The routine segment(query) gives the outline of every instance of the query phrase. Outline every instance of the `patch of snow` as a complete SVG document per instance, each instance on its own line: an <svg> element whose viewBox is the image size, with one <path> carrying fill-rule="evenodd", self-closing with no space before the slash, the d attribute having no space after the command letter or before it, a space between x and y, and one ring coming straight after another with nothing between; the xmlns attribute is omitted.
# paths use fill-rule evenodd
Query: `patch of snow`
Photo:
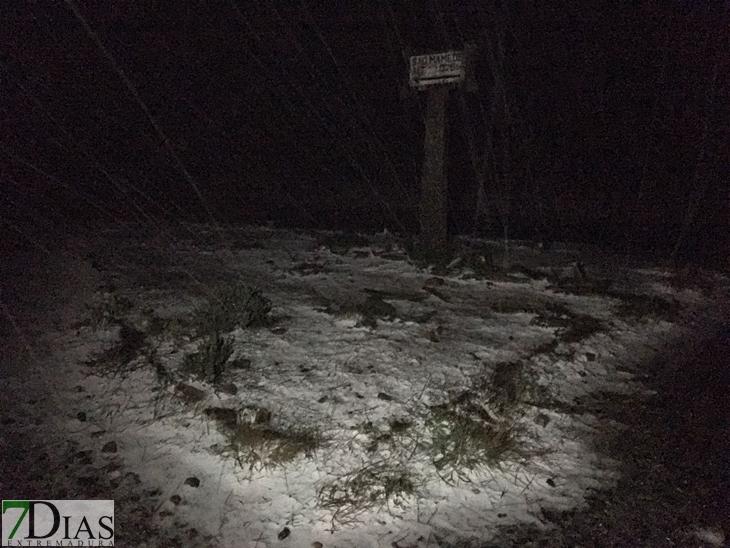
<svg viewBox="0 0 730 548"><path fill-rule="evenodd" d="M124 253L106 259L119 293L132 300L137 311L149 308L162 319L187 317L209 288L224 280L237 280L259 287L272 302L275 326L231 331L236 356L251 362L248 368L233 371L225 378L239 390L226 394L201 381L188 381L206 396L193 404L181 401L172 385L165 385L141 355L119 371L91 367L82 363L118 342L119 328L61 330L38 372L49 386L62 373L68 380L54 391L56 415L44 425L51 446L70 439L94 451L113 441L117 452L101 453L105 463L136 474L147 489L158 488L156 520L162 528L191 527L214 538L219 547L278 546L278 534L287 526L297 546L319 541L328 547L431 546L470 539L488 540L498 526L522 523L545 527L541 509L566 510L582 506L588 493L611 486L618 479L618 463L597 455L592 443L607 429L621 428L589 413L570 412L570 407L593 394L644 394L636 372L674 332L675 326L665 320L617 318L618 297L556 293L547 281L520 276L509 282L445 278L437 297L421 289L428 274L406 261L384 259L379 252L334 254L311 236L256 227L233 231L228 246L179 240L168 246L116 234L103 235L123 242ZM510 456L498 464L454 473L436 469L428 453L429 434L425 425L432 406L451 402L466 392L492 416L493 376L500 363L520 362L533 376L535 394L521 403L511 420L522 434L528 457ZM220 424L204 413L210 407L269 410L273 426L283 429L304 428L321 433L323 445L280 466L234 459ZM367 468L409 475L412 490L359 508L324 504L325 493ZM535 323L547 304L600 321L605 328L577 341L561 342L561 329ZM160 264L174 265L187 281L165 287L163 278L148 288L138 282L151 274L134 258L136 248L159 257ZM624 288L635 293L676 298L659 269L630 271ZM193 338L155 338L156 357L168 371L176 371L184 354L197 347ZM397 310L395 317L368 318L367 312L327 313L327 302L343 307L362 304L373 293ZM19 379L0 378L6 392L20 391ZM413 426L398 434L392 425L396 418L411 421ZM538 263L538 251L520 246L514 250ZM216 231L197 225L195 231L215 242ZM188 485L187 478L198 478L198 486Z"/></svg>

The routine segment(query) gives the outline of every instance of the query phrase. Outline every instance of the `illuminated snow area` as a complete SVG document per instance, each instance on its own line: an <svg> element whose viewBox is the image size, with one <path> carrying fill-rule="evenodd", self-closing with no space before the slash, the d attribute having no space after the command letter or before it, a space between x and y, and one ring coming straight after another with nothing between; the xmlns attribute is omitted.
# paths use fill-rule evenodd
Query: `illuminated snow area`
<svg viewBox="0 0 730 548"><path fill-rule="evenodd" d="M588 399L610 394L643 394L637 367L653 356L681 328L665 318L618 315L619 297L557 291L549 278L572 263L569 251L543 252L516 245L513 259L545 273L543 280L518 274L499 280L472 279L462 270L443 275L437 295L424 290L424 283L435 274L397 256L399 247L381 242L335 254L315 236L263 228L238 229L221 237L215 229L195 226L190 231L208 241L161 236L142 238L119 232L100 233L96 242L78 241L76 247L79 257L91 249L103 267L98 271L79 261L75 274L86 291L74 295L74 313L45 330L46 352L37 352L32 375L2 378L3 393L22 393L24 383L40 383L55 396L42 405L19 402L29 415L43 412L44 422L23 426L43 433L50 448L70 440L97 453L111 440L117 443L117 453L103 453L96 467L113 479L131 473L140 479L139 489L157 489L155 525L163 529L196 530L201 534L184 545L229 547L308 546L318 542L328 548L468 546L489 540L501 526L526 523L545 527L542 511L579 508L592 491L610 487L618 478L618 464L594 451L595 438L621 432L621 425L577 410ZM161 388L152 367L139 366L120 374L98 374L85 362L119 338L117 325L95 329L83 323L87 305L114 293L132 301L135 311L151 310L160 317L172 318L191 313L205 290L222 281L240 281L256 287L273 303L271 326L233 330L236 356L250 360L250 368L232 371L225 379L239 390L232 395L195 379L185 382L205 392L205 399L191 404L177 396L174 383ZM509 415L525 454L506 456L497 464L458 474L436 469L427 448L430 442L424 423L431 407L450 402L466 391L490 414L489 388L478 384L504 362L522 362L535 373L534 384L549 395L549 403L521 402ZM231 408L245 415L245 409L266 408L275 427L316 430L324 440L318 448L282 465L249 465L232 457L219 424L203 412L210 407ZM413 493L377 501L362 508L322 504L329 485L370 466L381 473L407 474L413 483ZM662 269L625 269L584 259L593 276L611 276L619 292L679 301L686 312L704 301L699 292L673 290ZM579 340L562 341L559 328L537 321L545 305L598 320L604 328ZM358 303L375 293L398 312L369 326L357 313L332 314L331 303ZM193 337L159 337L155 340L156 356L167 370L175 372L184 355L199 344ZM169 275L168 283L145 283L152 273ZM411 423L404 432L392 432L394 419ZM124 545L124 530L117 530L118 545ZM187 477L200 479L197 487L186 484Z"/></svg>

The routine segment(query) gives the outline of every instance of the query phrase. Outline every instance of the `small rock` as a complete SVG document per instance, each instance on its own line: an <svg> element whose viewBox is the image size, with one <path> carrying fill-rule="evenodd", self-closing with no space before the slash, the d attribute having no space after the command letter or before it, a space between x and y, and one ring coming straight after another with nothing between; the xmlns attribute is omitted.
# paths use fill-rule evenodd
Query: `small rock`
<svg viewBox="0 0 730 548"><path fill-rule="evenodd" d="M424 285L423 290L428 293L432 295L445 302L449 302L450 298L441 291L438 287L429 285Z"/></svg>
<svg viewBox="0 0 730 548"><path fill-rule="evenodd" d="M231 427L235 427L238 421L238 413L233 409L217 407L211 407L204 410L205 415L221 423L225 426Z"/></svg>
<svg viewBox="0 0 730 548"><path fill-rule="evenodd" d="M235 383L225 383L218 386L218 390L222 393L229 395L235 395L238 393L238 389Z"/></svg>
<svg viewBox="0 0 730 548"><path fill-rule="evenodd" d="M288 527L284 527L278 534L278 540L282 540L287 538L290 534L291 532L289 528Z"/></svg>
<svg viewBox="0 0 730 548"><path fill-rule="evenodd" d="M550 417L545 414L541 413L536 416L534 420L535 424L544 428L550 421Z"/></svg>
<svg viewBox="0 0 730 548"><path fill-rule="evenodd" d="M241 370L250 369L252 365L252 361L247 358L240 358L233 360L231 360L230 365L230 369L237 369Z"/></svg>
<svg viewBox="0 0 730 548"><path fill-rule="evenodd" d="M264 408L259 408L256 412L254 419L254 424L268 424L271 420L271 413L268 409Z"/></svg>
<svg viewBox="0 0 730 548"><path fill-rule="evenodd" d="M384 401L392 401L393 399L393 397L388 394L383 392L379 392L377 395L377 398Z"/></svg>
<svg viewBox="0 0 730 548"><path fill-rule="evenodd" d="M86 422L87 418L87 417L85 412L78 412L77 415L77 419L81 422Z"/></svg>
<svg viewBox="0 0 730 548"><path fill-rule="evenodd" d="M445 283L444 279L439 277L430 277L424 281L424 289L429 288L438 288L444 285Z"/></svg>
<svg viewBox="0 0 730 548"><path fill-rule="evenodd" d="M505 513L498 513L497 516L499 518L503 518L507 517L507 514Z"/></svg>
<svg viewBox="0 0 730 548"><path fill-rule="evenodd" d="M129 473L125 474L125 479L127 478L135 485L140 485L141 483L141 479L137 473L131 472L127 472Z"/></svg>
<svg viewBox="0 0 730 548"><path fill-rule="evenodd" d="M392 432L403 432L408 429L413 425L412 421L406 418L394 418L389 421L389 426Z"/></svg>
<svg viewBox="0 0 730 548"><path fill-rule="evenodd" d="M202 401L205 397L205 392L199 389L187 384L183 383L178 383L175 388L177 394L183 399L189 403L196 403Z"/></svg>
<svg viewBox="0 0 730 548"><path fill-rule="evenodd" d="M200 483L199 479L195 477L190 477L185 480L184 484L195 488L199 487Z"/></svg>
<svg viewBox="0 0 730 548"><path fill-rule="evenodd" d="M172 495L169 500L175 505L179 505L181 501L181 497L178 495Z"/></svg>
<svg viewBox="0 0 730 548"><path fill-rule="evenodd" d="M555 482L552 478L548 478L546 482L550 487L556 487L556 483Z"/></svg>
<svg viewBox="0 0 730 548"><path fill-rule="evenodd" d="M118 448L117 447L117 443L114 441L108 441L102 448L102 453L116 453Z"/></svg>
<svg viewBox="0 0 730 548"><path fill-rule="evenodd" d="M286 328L282 327L275 327L270 330L272 334L279 335L286 333Z"/></svg>
<svg viewBox="0 0 730 548"><path fill-rule="evenodd" d="M540 509L543 517L549 522L558 523L560 520L561 515L560 511L553 509L541 507Z"/></svg>
<svg viewBox="0 0 730 548"><path fill-rule="evenodd" d="M443 331L443 326L438 326L431 330L426 334L426 338L432 342L436 343L440 342Z"/></svg>
<svg viewBox="0 0 730 548"><path fill-rule="evenodd" d="M317 402L320 403L324 403L328 401L329 397L328 395L324 395L318 399Z"/></svg>
<svg viewBox="0 0 730 548"><path fill-rule="evenodd" d="M92 452L90 451L78 451L75 456L78 460L80 465L89 465L93 463Z"/></svg>
<svg viewBox="0 0 730 548"><path fill-rule="evenodd" d="M312 548L323 548L323 544L320 542L316 541L311 544Z"/></svg>
<svg viewBox="0 0 730 548"><path fill-rule="evenodd" d="M105 433L106 435L106 430L100 430L91 433L90 436L93 439L103 436Z"/></svg>
<svg viewBox="0 0 730 548"><path fill-rule="evenodd" d="M596 360L596 354L591 352L587 352L585 355L586 359L588 362L592 362Z"/></svg>

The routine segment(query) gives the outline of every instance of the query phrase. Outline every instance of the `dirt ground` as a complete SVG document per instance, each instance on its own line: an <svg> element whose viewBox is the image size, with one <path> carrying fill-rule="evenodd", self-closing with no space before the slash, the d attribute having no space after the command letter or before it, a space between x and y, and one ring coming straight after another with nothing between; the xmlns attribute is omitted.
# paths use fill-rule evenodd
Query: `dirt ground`
<svg viewBox="0 0 730 548"><path fill-rule="evenodd" d="M722 546L723 538L730 538L730 370L730 312L728 304L718 303L713 317L700 320L696 333L662 350L656 358L637 372L657 394L644 400L600 396L586 402L583 410L628 425L621 435L606 436L598 450L622 462L624 475L614 490L593 494L587 510L562 514L543 513L547 531L511 528L503 530L500 539L482 547L685 547ZM81 263L56 260L38 250L10 254L4 249L5 260L0 269L0 294L4 308L0 312L0 378L17 374L44 349L39 334L49 326L64 324L87 293L94 290L94 273ZM16 439L7 433L0 448L0 475L14 478L13 486L25 488L17 493L8 492L8 482L1 482L3 498L23 497L56 498L73 495L93 498L101 493L111 497L120 486L108 485L102 478L69 476L65 482L54 481L47 491L42 489L44 482L74 469L67 463L45 461L43 473L34 465L43 460L43 440ZM148 546L198 546L188 539L165 539L165 533L147 527L152 509L142 492L134 494L134 485L125 494L126 510L118 524L119 546L137 546L146 541ZM0 425L5 432L12 426L10 412L11 398L4 397L0 406ZM705 530L706 541L696 535L697 530ZM125 540L121 530L136 532ZM71 447L68 459L78 458ZM37 394L39 402L47 395ZM30 466L28 455L35 455Z"/></svg>
<svg viewBox="0 0 730 548"><path fill-rule="evenodd" d="M505 531L505 540L491 546L530 547L644 547L648 548L681 547L730 546L730 379L730 314L725 313L724 321L704 319L694 334L665 349L638 374L645 375L645 383L657 393L644 400L613 398L587 403L585 410L629 426L622 434L606 441L599 450L623 463L623 476L614 490L594 494L590 501L590 507L584 511L544 516L545 522L554 526L549 532ZM704 530L708 538L702 539L695 533Z"/></svg>

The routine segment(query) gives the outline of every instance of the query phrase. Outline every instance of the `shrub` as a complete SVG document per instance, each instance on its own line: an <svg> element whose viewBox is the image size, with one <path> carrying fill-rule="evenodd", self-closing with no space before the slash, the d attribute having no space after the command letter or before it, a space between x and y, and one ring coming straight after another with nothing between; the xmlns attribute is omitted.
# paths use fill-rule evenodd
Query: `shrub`
<svg viewBox="0 0 730 548"><path fill-rule="evenodd" d="M242 283L230 286L223 286L216 289L202 306L195 311L195 321L201 334L207 334L228 332L238 327L245 328L251 326L262 325L265 321L267 315L271 310L271 302L258 291Z"/></svg>
<svg viewBox="0 0 730 548"><path fill-rule="evenodd" d="M236 460L242 468L246 465L251 469L262 467L269 467L282 466L292 461L300 454L310 455L323 441L320 435L314 430L287 429L276 429L269 426L240 423L226 427L223 431Z"/></svg>
<svg viewBox="0 0 730 548"><path fill-rule="evenodd" d="M417 490L411 473L402 466L384 461L379 461L347 473L324 485L319 492L319 498L322 506L333 511L333 521L344 525L355 522L358 516L367 511L391 504L398 506L402 505L406 497L413 495Z"/></svg>
<svg viewBox="0 0 730 548"><path fill-rule="evenodd" d="M188 354L184 357L182 367L183 371L196 376L201 380L212 382L218 382L223 374L231 356L233 355L233 339L224 337L216 333L205 338L196 352Z"/></svg>
<svg viewBox="0 0 730 548"><path fill-rule="evenodd" d="M472 471L491 466L497 465L508 457L510 453L517 453L518 443L515 430L509 423L501 421L491 421L474 413L464 413L446 405L431 407L431 415L425 423L431 434L430 454L434 465L439 472L452 472L459 476L463 476L465 471Z"/></svg>

